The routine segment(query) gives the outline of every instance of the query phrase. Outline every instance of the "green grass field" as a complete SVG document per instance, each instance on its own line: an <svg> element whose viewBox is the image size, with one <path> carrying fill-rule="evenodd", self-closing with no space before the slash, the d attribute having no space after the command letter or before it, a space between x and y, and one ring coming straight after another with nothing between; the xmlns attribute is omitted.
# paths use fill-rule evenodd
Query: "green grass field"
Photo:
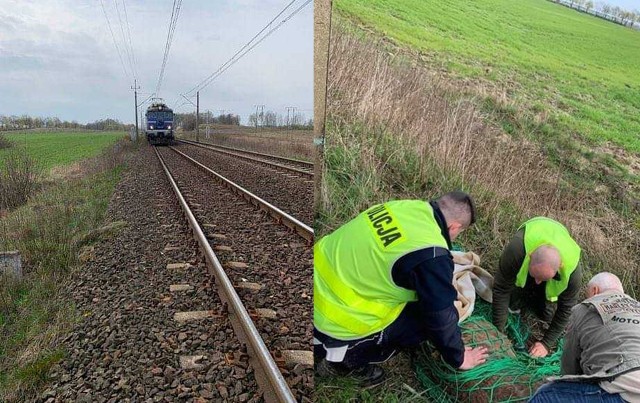
<svg viewBox="0 0 640 403"><path fill-rule="evenodd" d="M479 222L458 239L462 246L481 255L483 267L493 273L503 248L520 224L532 216L545 215L569 222L584 251L585 279L604 268L621 276L628 293L638 295L638 266L634 260L624 261L625 254L638 250L639 210L634 210L640 176L626 159L640 155L640 65L635 61L640 53L640 33L543 0L479 0L474 2L403 0L335 0L332 57L333 79L329 105L321 206L316 219L316 237L325 235L367 207L384 200L404 198L429 199L452 189L468 190L477 202ZM418 382L406 356L399 355L396 362L384 365L389 380L377 388L364 390L342 379L316 377L316 400L324 402L343 401L439 401ZM458 108L460 99L473 106L473 119L467 120ZM484 147L469 148L491 156L491 160L472 156L467 144ZM422 107L429 112L422 122L414 111ZM626 228L618 235L606 233L601 229ZM491 130L475 132L480 121ZM491 172L484 170L494 162L501 168ZM433 90L428 81L419 78L435 76ZM448 124L461 129L447 131ZM621 159L615 153L628 154ZM609 147L608 141L621 148Z"/></svg>
<svg viewBox="0 0 640 403"><path fill-rule="evenodd" d="M25 150L33 158L41 164L43 168L47 170L56 166L68 165L78 161L98 155L101 151L123 137L125 133L115 132L30 132L28 133L21 133L5 134L6 138L13 142L17 148ZM0 150L0 163L2 163L3 156L15 148Z"/></svg>
<svg viewBox="0 0 640 403"><path fill-rule="evenodd" d="M596 144L608 140L634 153L640 152L640 62L640 32L593 17L544 0L524 0L516 2L505 0L456 1L390 0L337 0L334 4L339 13L358 22L400 45L409 47L428 55L429 62L459 77L492 82L507 90L509 97L525 108L527 119L548 115L546 131L580 137Z"/></svg>

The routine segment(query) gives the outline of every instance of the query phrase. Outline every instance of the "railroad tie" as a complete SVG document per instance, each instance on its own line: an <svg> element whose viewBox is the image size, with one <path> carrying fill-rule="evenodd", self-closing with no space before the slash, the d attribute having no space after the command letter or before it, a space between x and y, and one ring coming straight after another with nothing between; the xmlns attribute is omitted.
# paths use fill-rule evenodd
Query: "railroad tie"
<svg viewBox="0 0 640 403"><path fill-rule="evenodd" d="M206 356L200 355L193 356L179 356L180 368L187 370L193 369L195 370L204 368L204 365L198 362L206 358Z"/></svg>
<svg viewBox="0 0 640 403"><path fill-rule="evenodd" d="M167 264L166 268L169 270L184 269L186 269L190 267L189 263L181 262L179 263L171 263Z"/></svg>
<svg viewBox="0 0 640 403"><path fill-rule="evenodd" d="M231 268L239 269L243 269L248 267L249 266L245 263L243 262L229 261L231 262L227 262L226 265Z"/></svg>
<svg viewBox="0 0 640 403"><path fill-rule="evenodd" d="M207 319L211 318L215 318L216 316L215 312L211 310L205 311L198 311L176 312L174 315L174 320L180 323L184 323L186 322Z"/></svg>
<svg viewBox="0 0 640 403"><path fill-rule="evenodd" d="M236 289L237 288L245 289L253 291L258 291L262 289L263 287L261 284L244 281L242 281L236 285Z"/></svg>
<svg viewBox="0 0 640 403"><path fill-rule="evenodd" d="M234 250L230 247L225 245L217 245L212 248L216 251L232 251Z"/></svg>
<svg viewBox="0 0 640 403"><path fill-rule="evenodd" d="M313 352L305 350L285 350L281 352L284 362L288 365L294 365L299 364L309 366L313 366L314 362Z"/></svg>
<svg viewBox="0 0 640 403"><path fill-rule="evenodd" d="M269 319L274 319L278 316L277 315L276 311L266 308L259 308L255 309L250 312L250 316L253 316L258 318Z"/></svg>
<svg viewBox="0 0 640 403"><path fill-rule="evenodd" d="M192 286L188 284L173 284L171 285L170 286L170 292L174 292L187 291L193 290L193 286Z"/></svg>

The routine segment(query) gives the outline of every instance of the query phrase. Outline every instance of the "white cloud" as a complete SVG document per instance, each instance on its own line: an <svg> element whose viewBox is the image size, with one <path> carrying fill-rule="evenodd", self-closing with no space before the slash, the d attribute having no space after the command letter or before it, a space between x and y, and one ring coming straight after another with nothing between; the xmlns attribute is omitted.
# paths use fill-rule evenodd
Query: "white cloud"
<svg viewBox="0 0 640 403"><path fill-rule="evenodd" d="M90 121L110 115L126 122L133 122L131 83L124 73L98 0L48 0L28 1L0 0L0 114L57 115L61 118ZM246 116L257 102L273 109L291 105L308 110L312 109L312 3L307 8L270 37L201 93L202 109L227 109ZM213 2L202 0L183 2L160 94L170 103L213 72L280 10L287 2L250 0ZM173 1L130 0L126 3L142 92L150 93L156 88ZM120 27L113 1L104 0L114 34L122 47Z"/></svg>

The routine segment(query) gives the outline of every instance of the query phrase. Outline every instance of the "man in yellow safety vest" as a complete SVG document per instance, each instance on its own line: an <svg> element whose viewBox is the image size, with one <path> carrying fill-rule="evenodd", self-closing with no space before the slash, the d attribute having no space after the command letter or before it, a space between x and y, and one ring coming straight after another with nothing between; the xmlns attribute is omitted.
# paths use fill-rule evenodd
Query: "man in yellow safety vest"
<svg viewBox="0 0 640 403"><path fill-rule="evenodd" d="M363 387L381 383L385 373L376 363L386 360L399 348L412 348L428 338L435 344L445 361L455 368L468 369L486 361L487 348L465 348L458 323L458 314L454 304L458 294L452 284L454 265L450 252L451 241L474 222L475 211L472 199L465 192L450 192L432 202L420 200L399 200L373 206L316 243L314 250L314 351L320 375L349 375L358 378Z"/></svg>
<svg viewBox="0 0 640 403"><path fill-rule="evenodd" d="M579 265L581 249L571 237L567 229L557 221L543 217L536 217L522 224L503 252L499 264L499 268L495 275L493 294L493 323L499 330L504 331L509 309L518 314L521 308L529 308L545 322L550 323L542 339L534 342L528 351L532 357L543 357L547 355L562 333L568 322L572 308L578 301L582 278L582 271Z"/></svg>

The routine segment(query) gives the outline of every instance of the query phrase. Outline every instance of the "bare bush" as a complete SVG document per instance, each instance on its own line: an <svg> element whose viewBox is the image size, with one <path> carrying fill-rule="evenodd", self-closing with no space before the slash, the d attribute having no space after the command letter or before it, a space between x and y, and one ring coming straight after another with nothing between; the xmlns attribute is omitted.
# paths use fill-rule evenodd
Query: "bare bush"
<svg viewBox="0 0 640 403"><path fill-rule="evenodd" d="M19 206L25 203L29 197L38 187L39 182L41 178L42 170L35 160L24 152L13 150L3 157L3 161L0 167L0 209L11 209Z"/></svg>
<svg viewBox="0 0 640 403"><path fill-rule="evenodd" d="M371 136L372 132L391 132L399 153L404 147L416 151L420 159L415 180L426 183L434 173L457 178L462 187L472 191L480 201L482 212L487 221L486 230L493 232L489 238L495 245L486 247L496 249L505 243L522 219L538 215L552 217L566 224L583 249L589 267L612 271L626 278L626 284L632 284L640 271L634 252L640 250L638 229L614 211L606 193L580 189L565 179L560 170L549 163L540 146L524 139L508 136L477 108L480 100L463 94L456 85L415 62L419 57L385 43L372 43L370 39L360 38L339 25L332 35L328 96L329 119L335 122L347 121L370 128L384 127L384 131L362 131L361 136ZM369 160L373 172L383 172L386 163L376 157L371 149L359 149L362 161ZM503 92L496 91L492 94L496 102L503 104L510 102ZM361 138L359 144L378 142L382 139ZM505 206L516 206L510 216L505 216ZM428 188L424 194L414 194L415 197L433 197ZM323 194L325 204L333 203Z"/></svg>
<svg viewBox="0 0 640 403"><path fill-rule="evenodd" d="M12 147L13 145L13 143L9 140L2 134L0 132L0 149L7 149Z"/></svg>

